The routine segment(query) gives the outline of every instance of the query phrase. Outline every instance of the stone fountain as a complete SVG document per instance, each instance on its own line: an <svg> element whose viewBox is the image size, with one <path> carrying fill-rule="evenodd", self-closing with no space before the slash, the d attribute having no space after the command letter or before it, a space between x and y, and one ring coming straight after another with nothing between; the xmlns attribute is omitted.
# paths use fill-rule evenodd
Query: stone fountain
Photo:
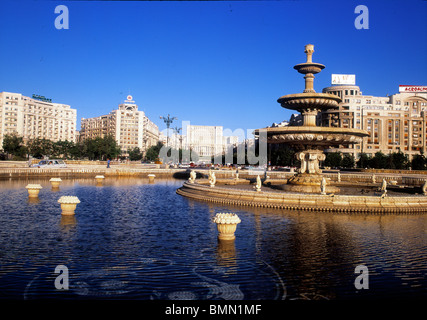
<svg viewBox="0 0 427 320"><path fill-rule="evenodd" d="M214 182L210 173L210 179L202 179L187 181L176 191L179 195L200 201L207 201L221 205L261 207L277 209L293 210L375 213L400 214L427 213L427 180L422 188L421 194L411 195L393 191L388 193L384 182L383 192L365 195L360 187L366 185L365 177L350 176L346 178L351 181L351 188L348 182L342 184L340 175L337 182L333 183L322 172L319 166L319 161L323 161L325 157L323 150L335 146L355 144L361 142L364 137L368 136L368 132L360 129L329 127L323 127L317 126L316 119L319 111L338 108L341 100L338 96L325 93L316 93L313 87L314 75L320 72L326 66L312 61L314 46L309 44L305 48L307 59L306 63L297 64L294 68L300 73L305 75L305 88L302 93L285 95L279 98L278 102L285 108L299 111L303 119L302 125L298 126L277 127L256 129L254 133L264 140L265 135L268 143L286 144L295 150L297 159L302 163L297 174L290 178L284 185L271 187L267 184L261 188L262 184L259 177L254 189L243 185L251 179L239 179L238 187L235 179L224 182L222 178ZM223 223L224 214L215 220L219 228L229 228L228 223ZM230 235L222 235L226 230L219 230L222 239L233 238L234 229L229 231ZM376 181L374 176L368 186ZM277 189L282 189L287 192L278 192ZM342 190L338 189L338 185L343 185ZM349 191L354 185L354 190Z"/></svg>
<svg viewBox="0 0 427 320"><path fill-rule="evenodd" d="M284 190L293 192L316 193L321 192L322 178L323 180L322 172L319 166L319 161L325 160L325 155L323 150L332 146L344 145L360 143L364 137L369 135L365 130L330 127L320 127L316 125L317 114L323 110L338 108L341 100L338 96L326 93L316 93L313 86L314 82L314 75L320 72L326 66L312 61L312 56L314 52L314 46L310 44L305 46L305 52L307 56L307 62L295 65L294 67L299 73L304 74L305 86L303 93L284 95L277 100L283 108L295 110L300 112L302 116L303 122L301 126L293 126L266 128L255 130L256 135L262 130L267 131L267 142L274 144L287 144L296 151L295 157L302 163L297 174L288 180L287 184L283 186ZM329 192L338 193L340 189L327 183L325 192Z"/></svg>

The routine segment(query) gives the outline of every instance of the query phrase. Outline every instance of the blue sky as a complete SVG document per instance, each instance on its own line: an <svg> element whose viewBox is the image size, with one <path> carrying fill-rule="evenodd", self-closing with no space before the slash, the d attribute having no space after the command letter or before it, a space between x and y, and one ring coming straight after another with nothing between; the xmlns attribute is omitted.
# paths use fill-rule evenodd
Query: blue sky
<svg viewBox="0 0 427 320"><path fill-rule="evenodd" d="M141 110L163 130L166 126L158 117L170 114L179 118L171 127L180 126L182 120L199 125L221 125L231 130L260 128L289 118L292 111L281 108L277 101L281 95L302 92L305 79L292 68L296 64L305 62L304 46L309 43L316 45L313 61L327 65L325 69L317 75L314 83L317 93L330 84L332 73L356 74L356 82L364 94L381 96L397 93L399 84L427 85L427 1L327 1L174 1L170 2L150 1L2 1L0 3L0 91L18 92L30 96L34 93L51 98L56 102L68 104L77 109L78 129L80 128L80 119L107 114L131 94ZM355 7L362 4L369 8L369 30L359 30L354 27ZM57 5L66 5L69 10L69 30L56 30L54 23L56 16L54 10Z"/></svg>

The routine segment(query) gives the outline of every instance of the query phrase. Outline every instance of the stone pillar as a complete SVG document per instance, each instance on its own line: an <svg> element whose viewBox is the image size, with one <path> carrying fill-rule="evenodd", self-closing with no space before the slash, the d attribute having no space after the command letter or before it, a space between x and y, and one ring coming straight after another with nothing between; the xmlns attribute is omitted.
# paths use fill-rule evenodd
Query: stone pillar
<svg viewBox="0 0 427 320"><path fill-rule="evenodd" d="M318 110L314 109L306 109L301 111L301 114L303 118L303 126L316 126L316 119L318 112Z"/></svg>
<svg viewBox="0 0 427 320"><path fill-rule="evenodd" d="M302 151L295 154L296 158L301 161L301 168L299 169L299 173L319 174L323 173L319 167L319 161L322 161L326 159L325 155L322 151L318 150L304 150L306 151Z"/></svg>

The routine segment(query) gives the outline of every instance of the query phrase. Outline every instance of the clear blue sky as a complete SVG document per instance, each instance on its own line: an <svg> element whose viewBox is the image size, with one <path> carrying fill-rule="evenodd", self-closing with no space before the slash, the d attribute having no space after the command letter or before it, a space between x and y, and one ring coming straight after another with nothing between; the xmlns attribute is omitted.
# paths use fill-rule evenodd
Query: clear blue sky
<svg viewBox="0 0 427 320"><path fill-rule="evenodd" d="M304 78L293 69L294 64L305 62L304 46L309 43L316 45L313 60L327 66L316 78L315 87L317 93L330 84L332 73L356 74L356 82L364 94L383 96L396 93L400 84L427 85L427 1L420 0L404 1L220 1L183 2L127 1L4 1L0 3L0 91L17 92L29 96L34 93L46 96L56 102L68 104L77 109L78 129L80 128L80 119L107 114L131 94L141 110L163 130L166 126L159 117L169 114L198 125L221 125L231 130L260 128L289 118L292 111L281 108L276 99L282 95L303 92ZM356 30L354 8L361 3L369 8L369 30ZM57 15L53 10L61 3L69 8L69 30L57 30L53 24ZM180 121L171 125L180 127Z"/></svg>

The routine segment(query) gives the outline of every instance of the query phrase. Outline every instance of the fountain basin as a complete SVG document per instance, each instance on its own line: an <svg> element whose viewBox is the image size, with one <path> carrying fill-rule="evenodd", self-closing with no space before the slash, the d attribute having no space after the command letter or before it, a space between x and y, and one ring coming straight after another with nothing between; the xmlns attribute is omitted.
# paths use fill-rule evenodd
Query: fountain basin
<svg viewBox="0 0 427 320"><path fill-rule="evenodd" d="M365 130L333 127L321 127L299 126L288 126L286 127L278 127L259 129L255 130L256 135L257 134L262 131L267 131L267 139L268 143L285 143L289 145L299 147L303 149L310 147L316 148L320 147L324 148L329 146L347 144L360 143L364 137L369 135Z"/></svg>
<svg viewBox="0 0 427 320"><path fill-rule="evenodd" d="M223 186L217 186L214 188L196 183L192 184L185 182L181 188L177 189L177 194L196 200L205 201L226 205L230 205L273 208L292 210L321 211L352 213L389 214L418 214L427 212L427 196L422 195L406 196L390 196L383 198L379 196L338 195L325 194L327 195L287 192L259 191L233 189Z"/></svg>
<svg viewBox="0 0 427 320"><path fill-rule="evenodd" d="M281 97L277 100L283 108L295 110L299 111L312 108L317 110L332 109L338 108L338 104L342 101L338 96L326 93L310 93L301 93L285 95Z"/></svg>

